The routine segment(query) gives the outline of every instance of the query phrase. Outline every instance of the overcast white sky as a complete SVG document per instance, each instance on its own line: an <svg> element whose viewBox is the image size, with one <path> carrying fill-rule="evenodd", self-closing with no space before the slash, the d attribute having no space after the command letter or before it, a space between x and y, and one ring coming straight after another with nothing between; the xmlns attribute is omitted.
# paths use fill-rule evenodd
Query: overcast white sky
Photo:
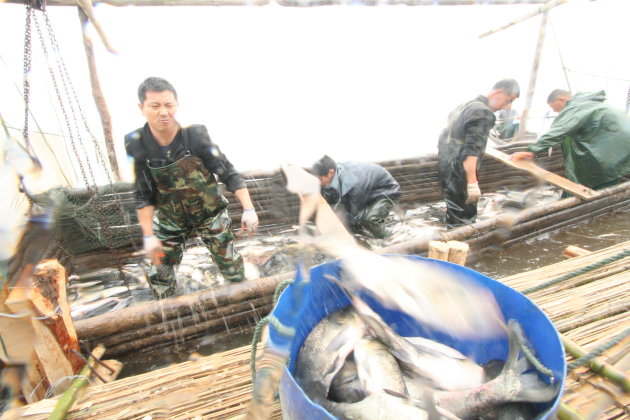
<svg viewBox="0 0 630 420"><path fill-rule="evenodd" d="M213 139L239 170L277 168L282 161L308 165L325 153L338 160L380 160L418 156L436 151L437 138L450 110L464 100L487 92L498 78L515 77L521 84L522 96L514 105L519 111L524 105L540 21L537 17L481 40L478 35L534 10L539 6L330 6L298 9L273 5L261 7L116 7L99 5L95 12L119 55L108 54L93 32L99 76L112 117L121 165L126 166L122 144L123 135L144 123L137 107L136 88L145 77L155 75L169 79L178 91L180 102L179 122L206 124ZM529 126L537 130L547 109L545 101L550 89L567 86L558 51L564 59L572 91L606 89L611 102L623 109L630 82L630 56L627 51L629 0L572 0L552 11ZM12 127L23 127L23 105L15 85L22 86L22 63L25 11L21 5L0 3L0 112ZM103 138L92 100L76 8L50 6L48 11L63 56L94 132ZM55 94L34 32L32 88L34 114L46 132L59 133L64 125L59 109L52 106Z"/></svg>

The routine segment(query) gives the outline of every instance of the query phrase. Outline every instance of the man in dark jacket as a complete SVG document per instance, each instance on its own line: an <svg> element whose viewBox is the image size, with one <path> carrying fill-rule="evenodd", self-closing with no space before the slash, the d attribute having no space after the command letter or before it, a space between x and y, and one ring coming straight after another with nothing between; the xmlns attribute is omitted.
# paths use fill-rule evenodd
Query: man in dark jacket
<svg viewBox="0 0 630 420"><path fill-rule="evenodd" d="M477 173L484 155L489 133L495 123L495 112L508 107L520 94L519 84L514 79L503 79L495 84L490 92L486 95L480 95L473 99L462 104L449 115L447 126L440 135L438 146L438 170L442 187L444 199L447 207L446 220L448 227L452 227L474 222L477 214L477 203L481 195L478 184Z"/></svg>
<svg viewBox="0 0 630 420"><path fill-rule="evenodd" d="M153 263L149 275L149 281L155 296L159 299L174 294L176 283L174 266L180 263L186 240L193 232L197 233L209 250L214 261L226 280L236 282L244 280L244 271L242 258L233 245L234 235L231 230L231 219L227 213L228 201L220 191L217 178L237 197L243 209L242 229L252 233L257 229L258 219L244 181L227 158L211 140L206 127L202 125L180 126L175 117L178 106L176 91L170 83L162 78L149 77L138 88L139 107L147 122L144 126L126 135L125 142L126 151L134 160L137 214L143 235L144 251Z"/></svg>
<svg viewBox="0 0 630 420"><path fill-rule="evenodd" d="M593 189L600 189L617 184L623 176L630 174L630 117L621 111L605 103L606 95L604 91L594 92L577 92L574 97L566 90L556 89L549 95L547 103L555 112L559 112L549 130L523 152L516 152L510 157L514 160L531 160L539 153L559 144L561 145L564 161L566 178Z"/></svg>
<svg viewBox="0 0 630 420"><path fill-rule="evenodd" d="M330 156L325 156L314 164L312 172L320 178L322 195L335 211L342 211L342 216L354 233L362 233L366 231L378 239L387 237L388 233L384 226L385 219L401 196L400 186L387 170L377 164L350 161L337 164Z"/></svg>

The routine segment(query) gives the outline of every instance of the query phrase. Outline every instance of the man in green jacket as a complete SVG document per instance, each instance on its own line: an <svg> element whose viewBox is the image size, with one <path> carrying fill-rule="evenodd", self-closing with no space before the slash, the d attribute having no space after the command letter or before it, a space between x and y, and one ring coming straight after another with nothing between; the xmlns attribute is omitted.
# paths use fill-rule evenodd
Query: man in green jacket
<svg viewBox="0 0 630 420"><path fill-rule="evenodd" d="M565 167L565 177L593 189L599 189L618 184L625 175L630 174L630 117L621 111L605 103L606 95L604 91L592 92L578 92L573 97L569 91L556 89L549 95L547 102L554 111L559 113L548 131L533 144L527 147L527 151L517 152L511 155L511 160L533 160L536 154L556 145L561 144Z"/></svg>

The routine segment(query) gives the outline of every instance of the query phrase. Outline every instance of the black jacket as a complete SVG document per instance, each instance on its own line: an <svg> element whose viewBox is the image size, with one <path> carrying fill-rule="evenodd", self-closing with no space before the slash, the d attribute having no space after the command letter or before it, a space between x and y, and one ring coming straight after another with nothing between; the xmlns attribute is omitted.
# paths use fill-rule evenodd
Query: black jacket
<svg viewBox="0 0 630 420"><path fill-rule="evenodd" d="M442 132L439 139L438 148L438 155L439 159L455 159L462 162L466 156L477 156L480 162L483 158L489 133L495 123L496 118L494 113L488 106L488 101L485 96L479 95L478 97L461 105L456 109L451 112L447 126Z"/></svg>
<svg viewBox="0 0 630 420"><path fill-rule="evenodd" d="M387 198L396 202L401 196L400 186L388 171L381 166L371 163L349 161L337 164L337 169L329 187L322 188L322 194L328 203L336 207L341 203L352 222L356 222L362 211L370 204L380 198Z"/></svg>
<svg viewBox="0 0 630 420"><path fill-rule="evenodd" d="M199 157L210 172L216 174L221 182L225 184L226 188L232 192L245 187L243 179L225 155L221 153L217 145L213 144L209 136L207 129L204 125L193 125L181 128L169 146L161 147L154 138L147 124L125 136L125 148L128 155L134 159L136 207L141 208L147 205L155 205L157 188L148 166L155 167L165 166L179 160L188 150L192 156Z"/></svg>

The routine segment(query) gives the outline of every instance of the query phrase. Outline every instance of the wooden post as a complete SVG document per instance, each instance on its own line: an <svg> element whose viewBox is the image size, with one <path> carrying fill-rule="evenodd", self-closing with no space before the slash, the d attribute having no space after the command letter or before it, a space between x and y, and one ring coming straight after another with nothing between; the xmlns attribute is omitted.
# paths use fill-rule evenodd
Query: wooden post
<svg viewBox="0 0 630 420"><path fill-rule="evenodd" d="M78 7L79 16L82 26L83 41L87 59L92 90L92 94L98 111L100 116L104 137L106 147L110 165L116 182L121 181L120 171L118 165L112 133L112 125L111 118L99 81L94 55L92 42L86 34L85 29L88 22L88 18L82 8Z"/></svg>
<svg viewBox="0 0 630 420"><path fill-rule="evenodd" d="M431 258L444 261L448 261L449 255L449 247L447 243L442 241L431 240L429 243L428 257Z"/></svg>
<svg viewBox="0 0 630 420"><path fill-rule="evenodd" d="M50 331L62 350L72 367L72 371L76 373L81 369L84 363L73 351L80 351L76 331L71 316L66 292L67 274L65 268L59 264L57 260L52 259L43 261L37 265L34 275L29 298L37 315Z"/></svg>
<svg viewBox="0 0 630 420"><path fill-rule="evenodd" d="M469 245L466 243L458 241L448 241L447 244L449 248L448 261L460 265L465 265L465 264L469 249Z"/></svg>
<svg viewBox="0 0 630 420"><path fill-rule="evenodd" d="M532 104L537 78L541 55L544 43L548 18L548 12L544 11L542 16L537 43L534 59L532 66L525 104L521 117L521 125L518 133L514 136L513 141L521 141L526 132L528 115Z"/></svg>

